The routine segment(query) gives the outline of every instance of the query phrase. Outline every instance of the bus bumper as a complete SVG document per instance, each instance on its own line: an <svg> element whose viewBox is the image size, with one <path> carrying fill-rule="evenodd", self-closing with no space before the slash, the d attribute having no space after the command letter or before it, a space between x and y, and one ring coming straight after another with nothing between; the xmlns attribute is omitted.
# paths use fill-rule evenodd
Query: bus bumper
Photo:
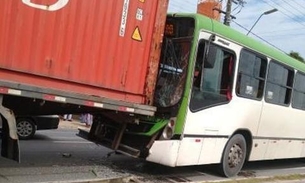
<svg viewBox="0 0 305 183"><path fill-rule="evenodd" d="M150 148L148 157L146 159L147 161L154 162L160 164L162 164L168 166L173 167L177 166L177 161L178 153L181 141L177 140L163 140L161 141L155 141L151 148Z"/></svg>

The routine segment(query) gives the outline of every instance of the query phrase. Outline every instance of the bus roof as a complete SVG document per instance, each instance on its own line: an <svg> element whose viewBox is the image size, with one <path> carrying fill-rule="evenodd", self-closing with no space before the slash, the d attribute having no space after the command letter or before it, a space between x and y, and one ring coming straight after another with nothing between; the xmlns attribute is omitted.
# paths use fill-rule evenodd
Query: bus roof
<svg viewBox="0 0 305 183"><path fill-rule="evenodd" d="M179 17L190 17L195 19L196 24L195 26L196 32L198 32L203 29L214 33L231 41L247 48L254 51L264 55L270 58L285 64L296 69L301 71L305 73L305 64L295 59L283 52L256 40L231 28L219 22L205 16L198 14L183 14L177 13L179 14L173 14L174 16Z"/></svg>

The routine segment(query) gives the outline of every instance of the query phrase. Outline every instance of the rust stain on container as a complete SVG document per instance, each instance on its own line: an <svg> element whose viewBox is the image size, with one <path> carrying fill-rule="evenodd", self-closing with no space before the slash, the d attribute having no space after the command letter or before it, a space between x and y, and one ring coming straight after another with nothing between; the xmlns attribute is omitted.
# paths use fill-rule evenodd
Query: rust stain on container
<svg viewBox="0 0 305 183"><path fill-rule="evenodd" d="M142 2L130 0L121 0L117 1L111 0L12 0L3 2L0 7L0 79L36 86L81 93L144 104L151 100L157 69L159 49L152 49L161 40L164 23L160 18L164 19L167 6L167 0ZM138 27L141 35L141 41L133 40L134 29ZM119 34L123 29L124 35Z"/></svg>
<svg viewBox="0 0 305 183"><path fill-rule="evenodd" d="M155 83L157 77L159 65L159 59L161 51L162 46L163 34L165 25L166 15L166 11L165 11L168 7L168 0L159 0L159 2L155 25L154 30L149 59L150 59L149 65L149 69L147 74L146 85L146 102L151 105L153 102Z"/></svg>

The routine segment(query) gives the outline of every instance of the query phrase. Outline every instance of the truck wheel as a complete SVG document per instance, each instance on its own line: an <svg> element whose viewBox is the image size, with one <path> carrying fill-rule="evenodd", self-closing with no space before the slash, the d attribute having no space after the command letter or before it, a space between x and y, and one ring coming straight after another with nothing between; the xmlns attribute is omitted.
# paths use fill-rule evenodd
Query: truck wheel
<svg viewBox="0 0 305 183"><path fill-rule="evenodd" d="M36 129L34 122L32 120L24 118L20 118L19 120L18 118L16 122L17 126L17 132L19 139L21 139L23 140L32 138L35 133Z"/></svg>
<svg viewBox="0 0 305 183"><path fill-rule="evenodd" d="M236 134L229 140L226 146L223 154L221 163L220 172L223 176L228 177L232 177L237 175L242 168L245 161L247 151L246 148L246 142L244 137L240 134Z"/></svg>

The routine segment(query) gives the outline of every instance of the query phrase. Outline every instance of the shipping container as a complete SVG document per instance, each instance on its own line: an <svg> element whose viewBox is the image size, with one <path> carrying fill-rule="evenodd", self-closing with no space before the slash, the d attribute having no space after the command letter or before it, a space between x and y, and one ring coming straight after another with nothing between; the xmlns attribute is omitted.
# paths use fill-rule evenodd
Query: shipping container
<svg viewBox="0 0 305 183"><path fill-rule="evenodd" d="M17 94L25 88L30 92L34 87L36 91L43 91L49 94L51 90L51 97L44 95L46 99L52 98L62 99L61 91L68 95L72 93L84 96L94 96L113 101L120 101L142 105L151 105L157 72L167 6L167 0L156 1L140 0L10 0L1 2L0 12L0 93Z"/></svg>

